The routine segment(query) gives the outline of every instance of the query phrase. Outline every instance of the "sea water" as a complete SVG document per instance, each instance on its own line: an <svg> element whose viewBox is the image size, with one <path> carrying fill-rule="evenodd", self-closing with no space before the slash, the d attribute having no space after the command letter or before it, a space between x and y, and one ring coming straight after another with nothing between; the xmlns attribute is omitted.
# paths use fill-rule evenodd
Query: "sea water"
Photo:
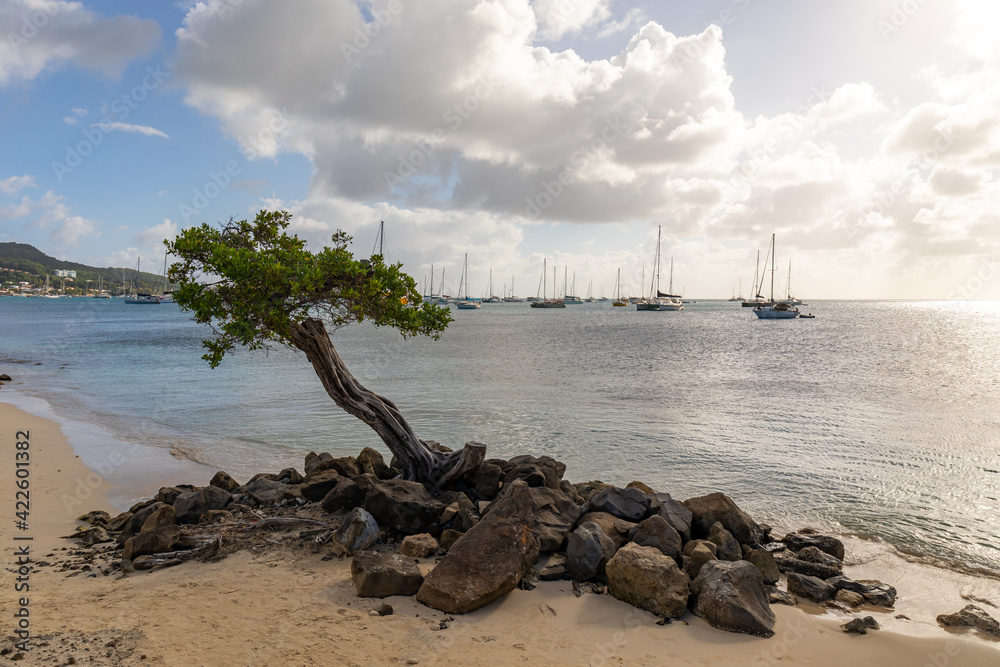
<svg viewBox="0 0 1000 667"><path fill-rule="evenodd" d="M486 443L489 458L543 453L565 462L571 481L599 480L622 485L637 479L681 499L722 490L759 520L787 528L808 525L887 543L903 552L1000 573L1000 303L818 301L802 309L817 314L814 320L760 321L736 302L691 302L680 312L641 312L600 301L556 310L529 308L527 303L486 304L479 310L457 312L441 339L403 339L397 332L362 324L335 331L332 341L360 382L395 402L419 436L456 448L469 440ZM238 351L213 370L201 358L201 340L212 333L175 304L129 305L120 300L0 298L0 369L16 379L1 390L44 399L61 418L98 425L108 435L206 464L193 482L203 483L219 468L242 480L258 472L301 466L308 451L350 455L369 445L389 454L373 431L332 404L304 355L282 348L257 352ZM130 474L157 476L159 467L149 457L134 457Z"/></svg>

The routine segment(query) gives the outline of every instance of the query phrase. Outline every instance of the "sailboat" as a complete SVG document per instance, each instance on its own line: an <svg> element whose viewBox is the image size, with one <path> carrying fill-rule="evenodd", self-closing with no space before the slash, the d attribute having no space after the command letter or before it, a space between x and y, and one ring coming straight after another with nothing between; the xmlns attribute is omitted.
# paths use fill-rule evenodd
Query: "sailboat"
<svg viewBox="0 0 1000 667"><path fill-rule="evenodd" d="M613 307L623 307L629 305L628 299L622 296L621 292L620 273L620 267L618 270L616 283L615 294L615 298L613 302Z"/></svg>
<svg viewBox="0 0 1000 667"><path fill-rule="evenodd" d="M667 293L659 292L661 227L658 226L658 232L657 249L654 262L653 279L650 289L650 297L642 300L636 304L636 310L655 311L673 311L682 310L683 306L679 296L671 294L672 290L672 270L673 262L671 259L670 285Z"/></svg>
<svg viewBox="0 0 1000 667"><path fill-rule="evenodd" d="M593 303L597 301L593 296L592 291L593 293L592 284L592 280L591 280L588 287L588 292L585 301L589 303Z"/></svg>
<svg viewBox="0 0 1000 667"><path fill-rule="evenodd" d="M160 302L172 303L174 302L173 293L167 291L167 258L168 254L165 250L162 277L161 297L160 295L159 298Z"/></svg>
<svg viewBox="0 0 1000 667"><path fill-rule="evenodd" d="M509 296L505 296L503 299L504 302L525 302L522 298L515 296L514 291L514 277L512 274L512 277Z"/></svg>
<svg viewBox="0 0 1000 667"><path fill-rule="evenodd" d="M774 302L766 302L760 292L763 281L763 276L760 272L759 253L758 249L755 267L755 273L753 282L754 298L742 301L742 307L757 307L763 305L770 305ZM760 278L760 284L758 284L758 275Z"/></svg>
<svg viewBox="0 0 1000 667"><path fill-rule="evenodd" d="M470 298L468 295L468 273L467 254L465 254L462 283L464 286L464 297L456 302L456 307L459 309L477 309L481 308L481 302Z"/></svg>
<svg viewBox="0 0 1000 667"><path fill-rule="evenodd" d="M103 276L99 274L99 285L97 294L91 297L97 299L110 299L111 297L103 291Z"/></svg>
<svg viewBox="0 0 1000 667"><path fill-rule="evenodd" d="M133 294L130 296L126 296L125 301L126 304L159 304L160 300L159 297L149 294L142 294L138 293L138 286L140 274L140 264L141 258L137 258L137 262L136 275L133 287Z"/></svg>
<svg viewBox="0 0 1000 667"><path fill-rule="evenodd" d="M547 276L546 259L543 257L543 270L542 279L543 283L542 292L542 301L534 301L530 303L530 307L535 308L565 308L565 303L561 300L555 299L549 300L546 298L547 284ZM555 290L555 276L554 278L554 292Z"/></svg>
<svg viewBox="0 0 1000 667"><path fill-rule="evenodd" d="M786 291L787 297L782 302L792 305L802 305L802 300L795 297L791 295L790 281L791 269L791 260L789 260L788 277L786 285Z"/></svg>
<svg viewBox="0 0 1000 667"><path fill-rule="evenodd" d="M775 270L774 265L775 259L774 255L775 251L775 236L773 233L770 251L771 259L771 293L770 304L758 306L753 312L759 319L793 319L799 316L799 309L792 306L786 303L775 303L774 298L774 276Z"/></svg>
<svg viewBox="0 0 1000 667"><path fill-rule="evenodd" d="M567 292L567 283L566 278L568 275L568 266L564 270L564 280L563 289L564 295L563 302L567 305L581 305L584 301L579 297L574 295L575 293L575 271L571 288Z"/></svg>
<svg viewBox="0 0 1000 667"><path fill-rule="evenodd" d="M46 278L45 289L44 294L41 295L45 298L55 299L60 298L59 295L51 294L50 289L49 279L49 275L47 273Z"/></svg>
<svg viewBox="0 0 1000 667"><path fill-rule="evenodd" d="M494 294L493 289L492 273L492 269L490 269L489 273L488 294L486 298L482 299L482 303L499 303L503 300Z"/></svg>
<svg viewBox="0 0 1000 667"><path fill-rule="evenodd" d="M741 295L742 289L742 279L740 278L739 284L740 284L738 291L736 291L736 287L734 284L734 289L733 296L728 300L731 302L743 302L743 296Z"/></svg>

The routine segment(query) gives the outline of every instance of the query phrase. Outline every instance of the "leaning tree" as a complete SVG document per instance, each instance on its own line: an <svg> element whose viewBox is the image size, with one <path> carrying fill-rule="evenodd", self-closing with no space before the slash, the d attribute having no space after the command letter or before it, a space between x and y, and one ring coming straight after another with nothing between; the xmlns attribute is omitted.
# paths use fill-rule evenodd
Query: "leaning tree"
<svg viewBox="0 0 1000 667"><path fill-rule="evenodd" d="M278 344L303 351L333 402L371 427L395 456L405 479L422 482L437 490L477 469L485 458L485 446L474 442L455 452L440 452L418 438L391 401L365 388L352 376L332 343L327 329L367 320L378 326L392 326L404 336L427 335L437 340L451 319L449 309L422 302L413 279L401 271L401 264L386 265L381 255L356 260L347 248L350 238L344 231L333 234L332 245L314 253L306 249L305 241L286 233L291 215L283 211L261 211L252 222L232 220L216 228L206 224L184 230L173 242L166 242L169 252L181 260L170 267L169 278L180 285L173 298L182 307L193 312L195 321L210 325L215 336L202 342L207 351L203 358L214 368L238 346L254 350Z"/></svg>

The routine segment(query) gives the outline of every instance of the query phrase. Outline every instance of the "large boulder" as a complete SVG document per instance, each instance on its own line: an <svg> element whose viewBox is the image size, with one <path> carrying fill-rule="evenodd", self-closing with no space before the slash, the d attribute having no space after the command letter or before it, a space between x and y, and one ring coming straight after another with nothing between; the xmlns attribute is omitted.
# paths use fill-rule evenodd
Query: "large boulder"
<svg viewBox="0 0 1000 667"><path fill-rule="evenodd" d="M690 541L691 537L692 512L677 500L673 499L669 493L656 493L651 496L650 514L658 514L668 521L684 542Z"/></svg>
<svg viewBox="0 0 1000 667"><path fill-rule="evenodd" d="M361 551L353 558L351 570L353 583L358 597L381 598L397 595L409 596L417 593L424 579L414 560L395 553L382 553L371 551Z"/></svg>
<svg viewBox="0 0 1000 667"><path fill-rule="evenodd" d="M761 573L764 584L775 584L780 579L780 572L773 556L770 552L763 550L753 549L744 554L744 559L754 565Z"/></svg>
<svg viewBox="0 0 1000 667"><path fill-rule="evenodd" d="M599 491L591 496L587 504L588 511L608 513L618 518L633 522L638 522L646 515L650 508L652 502L651 498L637 488L629 488L609 487Z"/></svg>
<svg viewBox="0 0 1000 667"><path fill-rule="evenodd" d="M837 588L829 583L819 578L813 576L792 572L787 573L787 586L788 592L800 597L819 603L825 602L834 598Z"/></svg>
<svg viewBox="0 0 1000 667"><path fill-rule="evenodd" d="M237 481L224 471L218 471L209 482L210 486L215 486L231 493L237 489L240 485Z"/></svg>
<svg viewBox="0 0 1000 667"><path fill-rule="evenodd" d="M242 489L242 493L246 494L259 504L264 506L277 504L287 499L291 499L298 496L297 487L281 482L265 478L261 478L245 485Z"/></svg>
<svg viewBox="0 0 1000 667"><path fill-rule="evenodd" d="M760 546L760 542L764 535L764 531L751 517L740 509L729 497L722 493L715 493L690 499L682 503L692 514L692 538L706 538L713 524L718 522L735 537L740 544L746 544L752 547Z"/></svg>
<svg viewBox="0 0 1000 667"><path fill-rule="evenodd" d="M500 490L501 480L503 476L502 470L498 465L488 462L484 462L471 477L470 483L474 490L477 497L483 500L492 500L496 497Z"/></svg>
<svg viewBox="0 0 1000 667"><path fill-rule="evenodd" d="M707 540L717 545L717 556L718 560L737 561L742 559L742 550L740 544L728 530L726 530L720 522L716 522L710 529L707 538Z"/></svg>
<svg viewBox="0 0 1000 667"><path fill-rule="evenodd" d="M834 586L836 590L847 590L862 595L867 602L874 605L890 608L894 607L897 592L895 588L887 584L872 580L864 580L854 581L844 575L827 578L827 583Z"/></svg>
<svg viewBox="0 0 1000 667"><path fill-rule="evenodd" d="M590 522L598 524L606 536L610 538L614 544L616 550L629 541L629 536L638 524L621 519L605 512L588 512L580 516L577 522L577 526Z"/></svg>
<svg viewBox="0 0 1000 667"><path fill-rule="evenodd" d="M358 464L357 460L353 457L343 457L335 458L331 458L318 462L313 471L315 473L326 471L334 471L338 474L344 477L352 478L365 472Z"/></svg>
<svg viewBox="0 0 1000 667"><path fill-rule="evenodd" d="M630 541L638 545L651 547L655 548L678 563L681 563L682 538L663 516L656 514L642 521L630 532Z"/></svg>
<svg viewBox="0 0 1000 667"><path fill-rule="evenodd" d="M406 536L400 544L399 550L400 554L413 558L428 558L437 554L441 547L438 541L428 533L413 535Z"/></svg>
<svg viewBox="0 0 1000 667"><path fill-rule="evenodd" d="M489 513L452 545L445 556L427 576L417 595L417 600L430 607L449 613L465 613L484 606L508 593L515 588L537 559L540 543L537 535L538 523L534 515L535 507L527 485L521 481L515 481L502 499L496 502Z"/></svg>
<svg viewBox="0 0 1000 667"><path fill-rule="evenodd" d="M323 470L316 470L307 474L299 488L301 495L309 501L319 502L345 477L335 470L325 469Z"/></svg>
<svg viewBox="0 0 1000 667"><path fill-rule="evenodd" d="M606 570L610 593L618 599L663 618L678 618L685 612L689 596L690 579L679 569L675 560L653 547L630 543L621 548L607 563Z"/></svg>
<svg viewBox="0 0 1000 667"><path fill-rule="evenodd" d="M1000 638L1000 623L980 607L970 604L954 614L947 615L943 614L936 617L938 623L946 627L972 627L982 634L996 638Z"/></svg>
<svg viewBox="0 0 1000 667"><path fill-rule="evenodd" d="M759 570L747 561L726 561L714 560L705 564L691 585L693 597L692 612L714 627L728 631L769 638L774 635L775 616L771 610Z"/></svg>
<svg viewBox="0 0 1000 667"><path fill-rule="evenodd" d="M579 581L587 581L603 576L606 564L615 554L617 547L610 537L605 534L600 525L594 522L584 522L569 537L566 549L567 561L567 572L570 578Z"/></svg>
<svg viewBox="0 0 1000 667"><path fill-rule="evenodd" d="M441 534L440 516L446 506L437 500L418 482L399 479L379 481L366 495L364 506L373 515L380 526L394 530L407 535L427 533L437 536Z"/></svg>
<svg viewBox="0 0 1000 667"><path fill-rule="evenodd" d="M127 539L139 533L146 520L166 504L161 502L154 502L134 510L133 512L123 514L119 518L129 515L129 518L121 529L121 533L117 536L116 540L119 545L124 545ZM119 522L118 518L109 523L108 530L115 530Z"/></svg>
<svg viewBox="0 0 1000 667"><path fill-rule="evenodd" d="M389 475L389 467L380 453L372 448L365 447L359 454L356 460L357 465L363 474L372 474L379 479L387 479Z"/></svg>
<svg viewBox="0 0 1000 667"><path fill-rule="evenodd" d="M173 504L178 523L185 524L197 524L202 515L212 510L220 510L225 509L232 497L230 493L218 487L208 486L198 490L184 493L177 497Z"/></svg>
<svg viewBox="0 0 1000 667"><path fill-rule="evenodd" d="M514 465L506 474L503 481L505 486L516 480L523 480L531 487L545 487L558 490L561 480L566 468L565 464L559 462L547 456L535 457L528 455L522 455L511 459L508 463Z"/></svg>
<svg viewBox="0 0 1000 667"><path fill-rule="evenodd" d="M176 512L172 506L168 505L162 505L148 517L139 530L140 533L159 529L168 526L177 524Z"/></svg>
<svg viewBox="0 0 1000 667"><path fill-rule="evenodd" d="M133 560L139 556L167 552L171 550L179 540L181 536L180 528L174 524L143 532L128 539L124 544L123 558Z"/></svg>
<svg viewBox="0 0 1000 667"><path fill-rule="evenodd" d="M350 555L369 548L376 543L380 532L379 526L373 516L363 508L357 507L346 514L342 524L331 536L331 541L344 552Z"/></svg>
<svg viewBox="0 0 1000 667"><path fill-rule="evenodd" d="M561 491L545 487L533 487L528 490L536 509L535 514L539 524L538 535L540 542L540 551L545 552L559 551L564 546L569 535L582 513L581 508L569 497ZM500 495L501 499L507 495L506 489Z"/></svg>
<svg viewBox="0 0 1000 667"><path fill-rule="evenodd" d="M684 550L684 554L686 558L684 569L687 575L692 579L696 578L704 565L710 561L717 560L716 552L717 546L713 543L706 540L692 540L685 545Z"/></svg>
<svg viewBox="0 0 1000 667"><path fill-rule="evenodd" d="M358 507L364 503L367 493L353 480L345 478L340 478L340 482L328 492L321 502L322 509L329 514ZM359 476L360 480L365 476Z"/></svg>
<svg viewBox="0 0 1000 667"><path fill-rule="evenodd" d="M843 542L836 538L829 536L821 535L813 533L800 532L789 533L780 540L792 551L797 552L807 547L814 546L820 550L837 558L838 560L843 561L845 557L845 548Z"/></svg>
<svg viewBox="0 0 1000 667"><path fill-rule="evenodd" d="M844 563L839 559L825 552L814 546L810 546L802 549L797 554L797 558L804 561L821 564L835 569L841 571Z"/></svg>
<svg viewBox="0 0 1000 667"><path fill-rule="evenodd" d="M777 555L775 560L779 568L782 572L793 572L807 575L823 579L827 579L841 575L841 569L819 563L802 560L795 557L784 555Z"/></svg>

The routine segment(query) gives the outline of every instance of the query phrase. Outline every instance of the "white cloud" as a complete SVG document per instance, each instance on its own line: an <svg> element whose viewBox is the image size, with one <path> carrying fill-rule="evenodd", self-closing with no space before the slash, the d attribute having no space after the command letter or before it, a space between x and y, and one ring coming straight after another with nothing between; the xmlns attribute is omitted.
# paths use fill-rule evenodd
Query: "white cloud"
<svg viewBox="0 0 1000 667"><path fill-rule="evenodd" d="M0 49L0 87L13 81L30 80L47 70L70 64L96 70L111 76L117 76L131 59L151 51L162 34L156 21L129 16L103 17L85 8L82 2L68 2L60 0L0 0Z"/></svg>
<svg viewBox="0 0 1000 667"><path fill-rule="evenodd" d="M158 248L162 253L164 240L173 240L177 235L179 229L177 224L165 218L162 223L147 228L136 234L133 240L136 245L146 248Z"/></svg>
<svg viewBox="0 0 1000 667"><path fill-rule="evenodd" d="M113 122L104 122L91 125L91 127L99 127L106 132L115 131L120 131L130 133L136 133L151 136L156 136L164 138L170 138L167 134L155 128L148 126L130 124L122 122L115 121Z"/></svg>
<svg viewBox="0 0 1000 667"><path fill-rule="evenodd" d="M537 17L540 30L540 36L546 39L558 40L569 34L579 33L586 28L595 26L609 18L611 14L609 7L611 0L534 0L534 10Z"/></svg>
<svg viewBox="0 0 1000 667"><path fill-rule="evenodd" d="M0 181L0 192L7 194L14 194L20 190L27 187L37 187L33 176L26 175L20 176L13 176Z"/></svg>

